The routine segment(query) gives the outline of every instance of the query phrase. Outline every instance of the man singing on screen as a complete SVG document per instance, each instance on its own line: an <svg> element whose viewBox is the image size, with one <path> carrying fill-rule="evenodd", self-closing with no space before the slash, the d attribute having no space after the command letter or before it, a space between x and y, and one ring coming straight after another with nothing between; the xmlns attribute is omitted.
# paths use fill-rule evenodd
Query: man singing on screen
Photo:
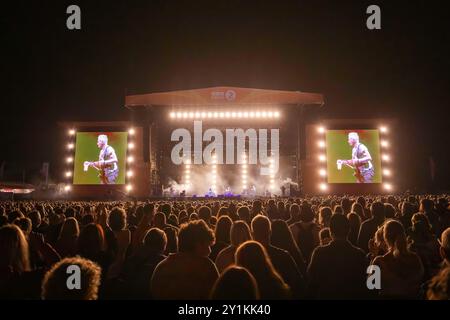
<svg viewBox="0 0 450 320"><path fill-rule="evenodd" d="M354 175L357 179L357 183L372 183L374 175L374 168L372 164L372 158L369 152L367 147L363 144L359 142L359 136L357 132L352 132L348 134L348 142L352 149L352 159L348 160L337 160L338 169L340 170L342 164L346 165L354 169L355 171Z"/></svg>
<svg viewBox="0 0 450 320"><path fill-rule="evenodd" d="M99 135L97 143L98 148L100 148L99 161L93 162L85 161L85 172L88 167L92 167L99 171L99 176L102 184L115 184L117 179L119 170L118 167L118 160L115 151L112 147L108 145L108 139L106 135Z"/></svg>

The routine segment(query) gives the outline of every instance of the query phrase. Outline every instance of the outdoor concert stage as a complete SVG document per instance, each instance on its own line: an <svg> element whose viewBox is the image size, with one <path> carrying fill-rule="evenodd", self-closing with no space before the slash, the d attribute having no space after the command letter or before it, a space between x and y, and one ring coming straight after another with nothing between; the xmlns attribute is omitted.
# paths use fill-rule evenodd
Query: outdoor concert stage
<svg viewBox="0 0 450 320"><path fill-rule="evenodd" d="M180 197L201 199L206 196L226 199L282 196L289 197L302 195L352 193L376 193L392 191L392 160L389 151L392 124L380 119L353 119L345 120L321 119L320 110L324 105L323 94L302 92L226 87L209 88L125 96L125 107L129 109L130 117L128 121L114 122L65 122L61 124L67 133L67 146L65 180L65 191L68 197L76 199L122 199L127 197L144 198ZM360 142L353 150L348 141L348 133L356 134ZM345 161L352 158L352 152L362 159L356 166Z"/></svg>

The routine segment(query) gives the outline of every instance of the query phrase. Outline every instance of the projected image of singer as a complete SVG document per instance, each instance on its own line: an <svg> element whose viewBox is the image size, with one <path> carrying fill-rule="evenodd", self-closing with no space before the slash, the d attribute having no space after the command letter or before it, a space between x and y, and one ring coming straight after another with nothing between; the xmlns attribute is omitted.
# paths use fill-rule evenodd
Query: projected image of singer
<svg viewBox="0 0 450 320"><path fill-rule="evenodd" d="M372 158L367 147L363 144L359 142L359 136L357 132L352 132L348 134L348 142L352 149L352 158L349 160L337 160L337 166L340 171L343 165L346 165L354 170L354 175L356 178L358 183L372 183L374 175L374 168L372 164Z"/></svg>
<svg viewBox="0 0 450 320"><path fill-rule="evenodd" d="M115 184L117 179L119 170L118 165L118 160L114 148L108 145L108 137L105 135L99 135L98 138L97 145L100 149L99 160L94 162L86 161L84 164L84 170L87 171L89 167L92 167L99 171L100 184Z"/></svg>

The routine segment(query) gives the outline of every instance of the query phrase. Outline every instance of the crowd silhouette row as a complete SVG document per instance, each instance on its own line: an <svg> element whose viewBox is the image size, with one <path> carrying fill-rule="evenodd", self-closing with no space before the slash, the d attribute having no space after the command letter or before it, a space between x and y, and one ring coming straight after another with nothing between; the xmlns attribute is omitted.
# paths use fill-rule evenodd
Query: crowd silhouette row
<svg viewBox="0 0 450 320"><path fill-rule="evenodd" d="M217 300L330 299L417 299L448 300L450 296L450 211L448 195L398 195L394 196L343 196L273 199L231 200L166 200L93 202L73 201L0 201L0 299L70 299L83 300L106 299L213 299ZM381 288L368 288L368 265L376 265L380 268ZM75 288L68 285L69 270L75 264L80 270L80 286Z"/></svg>

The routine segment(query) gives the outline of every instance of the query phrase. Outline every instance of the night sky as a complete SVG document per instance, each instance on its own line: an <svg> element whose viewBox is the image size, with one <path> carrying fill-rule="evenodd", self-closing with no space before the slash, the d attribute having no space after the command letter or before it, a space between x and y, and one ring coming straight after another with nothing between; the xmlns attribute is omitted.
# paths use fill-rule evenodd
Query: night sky
<svg viewBox="0 0 450 320"><path fill-rule="evenodd" d="M450 42L449 13L444 8L445 1L320 1L258 1L252 0L228 1L135 1L129 0L97 1L28 1L16 0L7 5L2 3L1 18L1 117L0 162L6 161L6 177L20 181L22 169L26 169L27 179L31 181L44 161L49 161L53 179L58 180L64 155L59 121L83 120L128 120L131 116L123 106L125 94L201 88L212 86L231 86L286 90L295 90L324 93L326 100L322 116L346 118L397 118L399 122L396 151L400 183L406 188L430 188L428 160L431 156L436 163L437 175L434 187L450 188L449 90ZM71 31L66 28L66 7L71 4L80 5L82 12L82 31ZM366 7L377 3L382 9L382 30L371 31L366 28Z"/></svg>

